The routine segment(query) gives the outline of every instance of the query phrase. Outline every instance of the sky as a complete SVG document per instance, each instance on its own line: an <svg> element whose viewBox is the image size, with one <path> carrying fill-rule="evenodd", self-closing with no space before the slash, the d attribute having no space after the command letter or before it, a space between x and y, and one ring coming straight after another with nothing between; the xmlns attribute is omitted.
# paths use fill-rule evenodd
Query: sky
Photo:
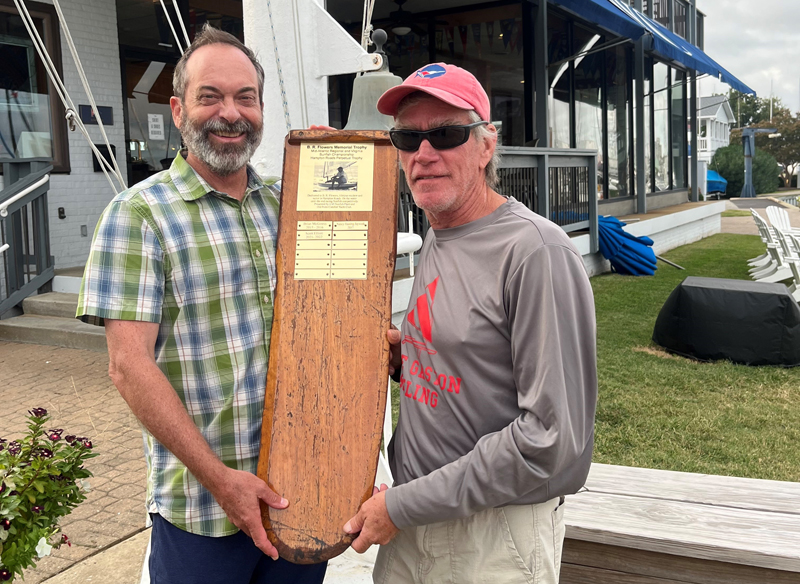
<svg viewBox="0 0 800 584"><path fill-rule="evenodd" d="M737 78L756 91L759 97L769 98L771 81L774 96L781 98L782 102L794 112L800 111L800 0L697 0L697 9L705 14L705 52ZM698 93L702 96L728 92L729 86L707 77L701 80Z"/></svg>

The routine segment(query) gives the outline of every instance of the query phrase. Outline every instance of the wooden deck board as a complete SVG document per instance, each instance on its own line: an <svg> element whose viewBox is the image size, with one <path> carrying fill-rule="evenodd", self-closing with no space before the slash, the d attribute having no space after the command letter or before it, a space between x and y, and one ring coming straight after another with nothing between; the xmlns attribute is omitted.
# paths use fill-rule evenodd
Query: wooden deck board
<svg viewBox="0 0 800 584"><path fill-rule="evenodd" d="M562 556L562 571L561 584L577 584L606 582L616 584L628 581L630 576L655 579L659 581L688 583L721 584L798 584L798 574L733 563L684 557L677 558L673 555L600 544L571 539L566 539Z"/></svg>
<svg viewBox="0 0 800 584"><path fill-rule="evenodd" d="M637 550L800 573L800 484L790 483L604 465L593 465L585 491L569 497L565 512L568 539L578 540Z"/></svg>
<svg viewBox="0 0 800 584"><path fill-rule="evenodd" d="M800 483L701 474L600 464L593 464L586 485L587 489L593 492L671 500L755 510L771 511L800 515Z"/></svg>

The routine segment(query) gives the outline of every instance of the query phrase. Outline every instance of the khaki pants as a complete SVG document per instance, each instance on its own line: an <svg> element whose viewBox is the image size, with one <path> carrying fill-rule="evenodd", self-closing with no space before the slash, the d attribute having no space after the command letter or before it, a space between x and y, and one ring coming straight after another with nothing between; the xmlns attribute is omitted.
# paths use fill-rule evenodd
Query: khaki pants
<svg viewBox="0 0 800 584"><path fill-rule="evenodd" d="M504 507L485 510L467 518L401 530L389 544L380 548L373 573L374 584L558 584L562 549L564 537L563 500L556 498L542 504Z"/></svg>

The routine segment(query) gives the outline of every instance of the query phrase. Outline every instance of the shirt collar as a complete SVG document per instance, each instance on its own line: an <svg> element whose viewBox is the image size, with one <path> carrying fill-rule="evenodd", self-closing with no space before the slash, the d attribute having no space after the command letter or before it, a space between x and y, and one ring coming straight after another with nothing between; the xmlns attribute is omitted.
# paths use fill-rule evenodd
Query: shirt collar
<svg viewBox="0 0 800 584"><path fill-rule="evenodd" d="M169 171L170 176L181 198L186 201L194 201L209 193L217 192L188 164L184 157L183 152L179 152L171 164ZM265 187L265 183L252 166L247 164L247 192L256 192Z"/></svg>

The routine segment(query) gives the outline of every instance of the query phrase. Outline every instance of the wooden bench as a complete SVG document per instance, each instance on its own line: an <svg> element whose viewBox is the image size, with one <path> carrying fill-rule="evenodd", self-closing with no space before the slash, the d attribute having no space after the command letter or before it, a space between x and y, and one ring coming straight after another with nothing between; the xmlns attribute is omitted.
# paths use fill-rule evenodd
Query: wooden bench
<svg viewBox="0 0 800 584"><path fill-rule="evenodd" d="M585 490L568 498L565 509L566 531L561 573L561 584L661 584L686 583L731 584L800 583L800 483L794 483L593 464Z"/></svg>

